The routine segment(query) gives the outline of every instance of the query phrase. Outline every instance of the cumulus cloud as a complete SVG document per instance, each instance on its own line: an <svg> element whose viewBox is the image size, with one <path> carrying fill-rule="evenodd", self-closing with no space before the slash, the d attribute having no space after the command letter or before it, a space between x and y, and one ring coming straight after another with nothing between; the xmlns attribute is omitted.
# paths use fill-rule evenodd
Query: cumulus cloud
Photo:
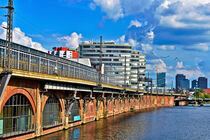
<svg viewBox="0 0 210 140"><path fill-rule="evenodd" d="M137 20L131 20L129 27L129 28L133 26L137 27L141 27L143 25Z"/></svg>
<svg viewBox="0 0 210 140"><path fill-rule="evenodd" d="M200 76L204 76L204 75L201 71L200 69L191 70L181 69L177 69L176 72L178 74L182 74L186 75L187 78L195 78Z"/></svg>
<svg viewBox="0 0 210 140"><path fill-rule="evenodd" d="M118 43L124 44L125 42L125 35L123 35L115 41Z"/></svg>
<svg viewBox="0 0 210 140"><path fill-rule="evenodd" d="M91 9L93 9L97 6L100 6L102 10L102 11L106 13L108 18L116 20L124 16L122 7L121 6L120 0L93 0L92 4L91 2L90 5Z"/></svg>
<svg viewBox="0 0 210 140"><path fill-rule="evenodd" d="M59 37L58 40L59 41L63 43L65 43L66 46L73 48L75 48L75 49L79 47L80 39L82 38L82 34L78 34L75 32L74 32L69 36L67 36Z"/></svg>
<svg viewBox="0 0 210 140"><path fill-rule="evenodd" d="M129 0L92 0L94 1L90 3L90 7L91 9L95 9L96 6L101 7L102 11L105 12L108 18L116 20L125 16L136 14L143 12L144 10L149 8L153 3L154 0L133 0L132 2Z"/></svg>
<svg viewBox="0 0 210 140"><path fill-rule="evenodd" d="M142 50L146 53L147 53L153 50L152 46L150 45L152 44L141 44L142 48Z"/></svg>
<svg viewBox="0 0 210 140"><path fill-rule="evenodd" d="M201 28L200 24L201 26L202 24L202 28L205 27L210 27L209 23L210 21L210 16L206 14L205 13L206 9L209 9L210 7L210 1L208 0L195 1L193 0L166 0L165 2L158 7L156 16L160 18L160 24L165 25L163 26L179 27L188 28L197 27Z"/></svg>
<svg viewBox="0 0 210 140"><path fill-rule="evenodd" d="M153 60L149 60L148 64L146 66L147 69L152 70L157 70L159 72L167 72L167 66L165 62L161 59L151 59Z"/></svg>
<svg viewBox="0 0 210 140"><path fill-rule="evenodd" d="M162 45L158 47L159 50L170 51L175 50L175 46L171 45Z"/></svg>
<svg viewBox="0 0 210 140"><path fill-rule="evenodd" d="M132 39L130 39L129 38L128 43L134 47L138 45L138 42Z"/></svg>
<svg viewBox="0 0 210 140"><path fill-rule="evenodd" d="M32 41L32 38L29 37L25 35L25 33L21 31L21 29L16 27L16 28L13 29L13 42L17 43L18 44L24 45L25 46L30 47L34 49L40 50L41 51L46 52L48 51L44 48L42 46L40 43ZM2 28L0 28L0 38L5 39L6 39L6 30ZM3 22L1 26L3 27L7 27L7 23L5 22Z"/></svg>

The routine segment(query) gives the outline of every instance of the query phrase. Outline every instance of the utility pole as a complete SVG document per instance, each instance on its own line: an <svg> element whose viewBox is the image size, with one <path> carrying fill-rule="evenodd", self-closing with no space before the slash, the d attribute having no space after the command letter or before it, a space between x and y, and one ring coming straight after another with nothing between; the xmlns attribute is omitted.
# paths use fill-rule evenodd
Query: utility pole
<svg viewBox="0 0 210 140"><path fill-rule="evenodd" d="M102 36L100 36L100 56L99 69L99 82L98 86L101 87L102 85L102 46L103 48Z"/></svg>
<svg viewBox="0 0 210 140"><path fill-rule="evenodd" d="M127 72L126 68L127 62L127 57L125 55L125 59L124 62L125 60L124 71L124 90L125 90L127 86L126 82L127 78Z"/></svg>
<svg viewBox="0 0 210 140"><path fill-rule="evenodd" d="M137 94L139 93L139 89L140 79L139 72L139 68L138 66L137 73Z"/></svg>
<svg viewBox="0 0 210 140"><path fill-rule="evenodd" d="M14 11L13 4L13 0L9 0L8 2L8 6L4 8L7 8L8 9L7 22L7 32L6 36L7 46L7 53L8 63L7 61L5 71L7 72L11 72L11 48L12 42L13 26L13 9Z"/></svg>
<svg viewBox="0 0 210 140"><path fill-rule="evenodd" d="M6 27L7 31L6 37L7 45L6 44L7 53L5 57L4 55L5 59L7 57L8 59L4 68L4 72L1 74L3 75L0 86L0 101L2 97L9 82L12 75L11 60L11 51L12 39L13 19L13 10L14 12L13 4L13 0L9 0L8 2L8 6L6 7L0 7L0 8L4 8L8 9L7 22L7 29Z"/></svg>
<svg viewBox="0 0 210 140"><path fill-rule="evenodd" d="M156 68L156 80L157 88L156 86L157 90L157 95L158 93L158 79L159 81L158 76L158 72Z"/></svg>

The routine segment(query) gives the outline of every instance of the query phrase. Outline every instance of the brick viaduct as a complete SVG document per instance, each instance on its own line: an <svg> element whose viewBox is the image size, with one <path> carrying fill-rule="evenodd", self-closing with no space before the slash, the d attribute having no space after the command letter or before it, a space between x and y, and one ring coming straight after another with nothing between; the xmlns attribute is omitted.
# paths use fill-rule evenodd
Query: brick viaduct
<svg viewBox="0 0 210 140"><path fill-rule="evenodd" d="M13 118L11 124L7 126L1 122L0 123L2 131L6 131L5 127L17 127L14 131L9 131L6 135L2 132L2 138L7 139L27 139L37 137L68 128L115 115L132 111L142 111L148 109L153 109L161 107L170 107L174 106L174 100L176 97L169 94L167 95L143 94L145 95L131 94L125 94L110 92L104 90L98 91L90 90L92 91L81 90L49 89L51 88L45 89L44 86L44 81L40 80L30 79L18 77L12 77L9 82L2 97L0 102L0 106L1 118L9 114L11 118L15 116L10 114L18 114L17 113L19 111L17 106L16 110L17 112L7 113L6 110L9 111L9 108L12 108L12 105L19 105L16 103L9 103L11 98L11 102L18 102L15 98L19 98L23 104L26 102L21 100L29 100L27 102L30 106L31 114L27 113L30 117L24 119L19 115L20 118L18 119ZM21 119L27 121L31 121L26 124L27 128L20 129L18 125L19 120L21 123ZM22 130L22 133L15 134L10 132L17 132L16 129ZM54 116L50 114L50 112L55 113ZM4 121L9 123L10 121L4 119ZM44 109L50 107L53 109ZM180 103L180 105L184 105L184 103ZM30 123L30 129L28 128ZM48 99L51 98L52 100Z"/></svg>

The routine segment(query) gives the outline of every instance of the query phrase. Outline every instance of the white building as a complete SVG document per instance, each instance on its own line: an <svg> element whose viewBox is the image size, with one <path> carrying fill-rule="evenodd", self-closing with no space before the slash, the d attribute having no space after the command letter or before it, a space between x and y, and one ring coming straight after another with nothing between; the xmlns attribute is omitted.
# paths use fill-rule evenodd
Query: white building
<svg viewBox="0 0 210 140"><path fill-rule="evenodd" d="M146 68L145 55L141 55L139 51L137 50L132 50L132 52L130 62L131 72L130 76L131 84L131 88L137 89L138 88L140 90L144 90L145 88L145 82L143 81L139 81L139 77L140 78L144 79L145 77L145 70Z"/></svg>
<svg viewBox="0 0 210 140"><path fill-rule="evenodd" d="M132 50L132 46L127 44L116 44L113 42L105 42L104 44L103 42L102 53L102 64L104 64L104 74L109 75L110 75L115 78L117 83L122 86L125 85L128 87L137 89L137 77L138 79L137 73L140 76L145 76L145 57L144 55L140 55L139 51L134 51ZM85 43L80 44L78 50L81 58L90 58L91 64L96 66L99 65L100 57L100 43L87 42L83 42ZM143 90L145 85L142 81L138 84L141 86L138 88ZM132 52L137 52L137 54L136 54ZM138 68L139 72L139 74L137 71Z"/></svg>

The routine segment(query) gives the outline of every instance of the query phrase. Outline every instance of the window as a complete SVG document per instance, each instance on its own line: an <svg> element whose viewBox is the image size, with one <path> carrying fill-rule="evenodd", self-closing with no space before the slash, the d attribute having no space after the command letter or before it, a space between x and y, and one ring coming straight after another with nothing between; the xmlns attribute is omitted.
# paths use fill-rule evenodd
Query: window
<svg viewBox="0 0 210 140"><path fill-rule="evenodd" d="M21 94L17 94L13 96L7 101L0 114L0 136L5 137L21 134L34 130L33 118L33 114L29 100L23 95Z"/></svg>

